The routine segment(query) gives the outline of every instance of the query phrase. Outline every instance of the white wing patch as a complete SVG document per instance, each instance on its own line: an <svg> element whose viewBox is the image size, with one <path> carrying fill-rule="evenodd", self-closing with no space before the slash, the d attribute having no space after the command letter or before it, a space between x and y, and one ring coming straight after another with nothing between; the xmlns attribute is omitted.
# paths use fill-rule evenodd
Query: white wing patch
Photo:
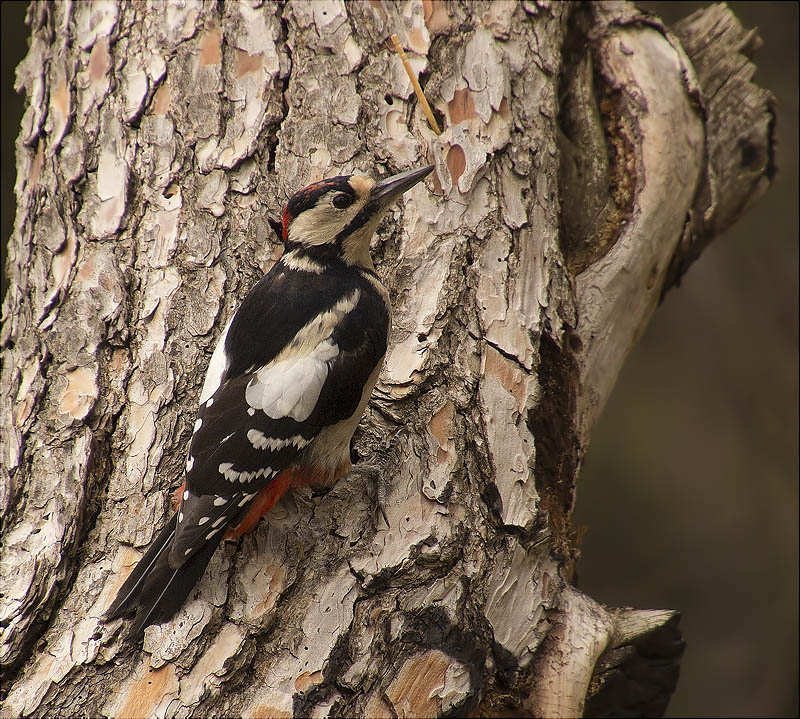
<svg viewBox="0 0 800 719"><path fill-rule="evenodd" d="M299 422L305 421L314 410L329 371L331 361L336 358L339 352L338 345L331 341L331 335L343 318L356 307L360 298L360 290L356 289L348 296L342 298L328 310L319 314L306 324L277 356L274 360L257 371L245 389L245 398L250 408L264 411L267 416L273 419L289 417Z"/></svg>
<svg viewBox="0 0 800 719"><path fill-rule="evenodd" d="M289 417L299 422L305 421L313 411L328 375L329 361L334 359L339 353L339 346L327 339L318 345L311 354L304 357L297 357L271 363L257 372L246 388L245 397L248 404L255 409L264 411L267 416L273 419Z"/></svg>
<svg viewBox="0 0 800 719"><path fill-rule="evenodd" d="M255 429L251 429L247 431L246 436L255 449L276 451L287 446L292 445L299 449L308 444L310 440L307 440L300 435L296 435L285 439L274 438L266 436L263 432Z"/></svg>
<svg viewBox="0 0 800 719"><path fill-rule="evenodd" d="M232 317L225 327L212 355L201 392L199 402L201 405L211 398L216 392L220 385L222 377L229 364L229 360L225 352L225 341L233 319Z"/></svg>

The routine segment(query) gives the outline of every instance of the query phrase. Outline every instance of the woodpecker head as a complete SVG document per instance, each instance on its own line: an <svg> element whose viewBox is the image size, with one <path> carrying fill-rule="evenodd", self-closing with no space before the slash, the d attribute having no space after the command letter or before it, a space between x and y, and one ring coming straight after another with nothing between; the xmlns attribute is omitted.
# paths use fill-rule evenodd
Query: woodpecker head
<svg viewBox="0 0 800 719"><path fill-rule="evenodd" d="M292 196L284 210L282 218L282 237L287 250L305 249L321 256L336 256L348 264L371 268L372 264L369 252L370 240L384 213L393 202L432 171L432 165L398 174L377 182L367 176L357 174L334 177L309 185Z"/></svg>

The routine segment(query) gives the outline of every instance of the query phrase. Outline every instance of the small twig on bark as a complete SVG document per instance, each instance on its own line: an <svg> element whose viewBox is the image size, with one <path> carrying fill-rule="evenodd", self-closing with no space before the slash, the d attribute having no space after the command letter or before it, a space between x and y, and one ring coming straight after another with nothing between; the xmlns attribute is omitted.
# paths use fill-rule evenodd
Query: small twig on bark
<svg viewBox="0 0 800 719"><path fill-rule="evenodd" d="M391 40L395 49L401 60L424 112L432 129L438 136L442 133L435 118L428 102L399 41L397 34L391 34Z"/></svg>

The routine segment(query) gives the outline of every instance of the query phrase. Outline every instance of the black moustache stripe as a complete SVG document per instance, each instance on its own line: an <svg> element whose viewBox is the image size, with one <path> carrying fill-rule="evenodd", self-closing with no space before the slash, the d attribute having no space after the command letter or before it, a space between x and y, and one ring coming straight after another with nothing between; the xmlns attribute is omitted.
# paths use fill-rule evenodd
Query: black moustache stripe
<svg viewBox="0 0 800 719"><path fill-rule="evenodd" d="M335 241L338 246L349 236L368 223L380 209L376 203L368 202L345 227L336 235Z"/></svg>

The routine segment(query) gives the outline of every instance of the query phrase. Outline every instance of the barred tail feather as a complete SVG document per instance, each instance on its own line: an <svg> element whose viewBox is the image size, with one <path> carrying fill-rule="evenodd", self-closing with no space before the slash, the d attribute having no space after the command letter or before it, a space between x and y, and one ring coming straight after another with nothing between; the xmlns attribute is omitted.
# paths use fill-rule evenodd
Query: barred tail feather
<svg viewBox="0 0 800 719"><path fill-rule="evenodd" d="M175 614L200 579L223 534L218 534L216 540L209 541L183 564L177 568L170 566L168 559L177 524L177 515L174 515L158 535L120 589L114 601L104 616L106 622L136 611L136 617L129 636L135 640L149 624L166 621Z"/></svg>

